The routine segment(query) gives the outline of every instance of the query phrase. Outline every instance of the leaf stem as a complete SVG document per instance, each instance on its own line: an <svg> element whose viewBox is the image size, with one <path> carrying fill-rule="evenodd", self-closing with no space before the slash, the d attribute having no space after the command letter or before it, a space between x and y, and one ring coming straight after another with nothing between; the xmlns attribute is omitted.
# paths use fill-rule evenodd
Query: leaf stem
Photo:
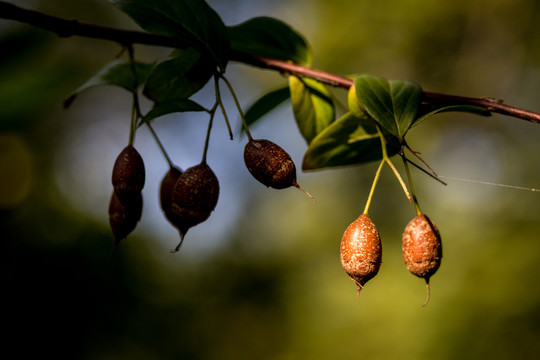
<svg viewBox="0 0 540 360"><path fill-rule="evenodd" d="M242 121L243 126L249 141L253 140L253 138L250 132L246 121L240 104L235 92L232 86L226 77L222 74L219 75L223 79L227 86L231 94L232 95L237 108Z"/></svg>

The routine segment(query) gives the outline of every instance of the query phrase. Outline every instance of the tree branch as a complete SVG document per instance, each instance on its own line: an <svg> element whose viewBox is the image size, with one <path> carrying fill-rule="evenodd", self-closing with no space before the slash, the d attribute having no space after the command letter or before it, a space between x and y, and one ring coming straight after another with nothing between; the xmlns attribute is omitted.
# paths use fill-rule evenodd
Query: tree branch
<svg viewBox="0 0 540 360"><path fill-rule="evenodd" d="M55 33L61 37L79 36L113 41L125 46L133 44L139 44L177 48L186 48L187 44L178 38L154 34L141 31L132 31L84 23L74 20L68 20L21 8L12 4L0 0L0 18L13 20L40 28ZM233 51L231 55L231 60L266 69L275 70L297 76L311 78L326 84L337 87L348 88L353 84L353 80L348 78L280 60L255 56L249 54ZM513 117L540 124L540 114L504 104L501 100L489 98L476 98L442 94L430 92L423 92L424 101L431 103L443 105L472 105L482 107L489 111Z"/></svg>
<svg viewBox="0 0 540 360"><path fill-rule="evenodd" d="M482 107L489 111L513 117L540 124L540 114L538 113L504 104L501 100L490 98L477 98L443 94L423 91L423 97L425 102L442 105L472 105ZM262 68L266 68L299 76L312 78L326 84L338 87L348 88L353 85L353 80L351 79L294 64L275 59L260 57L240 53L235 55L234 60Z"/></svg>
<svg viewBox="0 0 540 360"><path fill-rule="evenodd" d="M158 35L140 31L134 31L119 29L84 23L74 20L68 20L48 15L32 10L24 9L12 4L0 0L0 18L13 20L40 28L55 33L60 37L66 37L77 36L108 40L117 42L124 46L130 45L135 43L140 44L178 48L186 48L187 44L176 38Z"/></svg>

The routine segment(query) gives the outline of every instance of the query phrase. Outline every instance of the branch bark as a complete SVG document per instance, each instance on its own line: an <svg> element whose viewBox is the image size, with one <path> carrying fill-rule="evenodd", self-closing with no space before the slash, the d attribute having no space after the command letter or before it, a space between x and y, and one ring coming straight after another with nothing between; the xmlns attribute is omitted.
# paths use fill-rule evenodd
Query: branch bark
<svg viewBox="0 0 540 360"><path fill-rule="evenodd" d="M74 20L68 20L52 16L35 11L24 9L12 4L0 0L0 18L12 20L23 23L55 33L60 37L68 37L77 36L107 40L116 42L123 46L138 44L176 48L186 48L187 44L177 38L144 32L119 29L92 24L84 23ZM273 70L301 77L308 77L329 85L348 89L354 83L351 79L319 70L270 58L254 56L249 54L233 51L231 55L231 60L266 69ZM527 110L504 104L501 100L489 98L477 98L443 94L431 92L423 92L424 101L435 104L444 105L472 105L482 107L489 111L513 117L540 124L540 114Z"/></svg>

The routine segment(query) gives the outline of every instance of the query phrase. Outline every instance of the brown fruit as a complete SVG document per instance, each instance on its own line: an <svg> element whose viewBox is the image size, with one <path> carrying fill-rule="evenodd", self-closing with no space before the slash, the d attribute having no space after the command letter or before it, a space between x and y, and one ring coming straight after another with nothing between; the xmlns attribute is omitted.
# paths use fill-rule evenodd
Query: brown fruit
<svg viewBox="0 0 540 360"><path fill-rule="evenodd" d="M345 231L341 240L340 255L342 266L345 271L348 275L357 285L357 294L362 289L365 283L371 279L378 273L382 260L382 246L379 233L376 227L367 214L362 214L353 222L348 227Z"/></svg>
<svg viewBox="0 0 540 360"><path fill-rule="evenodd" d="M268 187L277 189L281 189L293 186L297 186L296 177L296 168L294 163L288 153L276 144L268 140L262 139L252 140L246 144L244 151L244 161L250 173L260 182Z"/></svg>
<svg viewBox="0 0 540 360"><path fill-rule="evenodd" d="M141 218L142 212L143 202L141 194L137 194L135 198L129 201L126 205L120 201L115 191L113 191L110 202L108 211L109 215L109 221L115 240L115 248L117 247L121 240L126 238L135 228Z"/></svg>
<svg viewBox="0 0 540 360"><path fill-rule="evenodd" d="M209 166L205 162L189 168L179 176L173 190L173 200L171 206L172 213L174 214L174 224L178 229L181 236L181 240L174 252L178 251L185 235L190 228L208 219L217 204L219 196L219 181Z"/></svg>
<svg viewBox="0 0 540 360"><path fill-rule="evenodd" d="M315 203L315 199L297 183L296 174L296 167L290 156L286 151L276 144L268 140L262 139L251 139L246 145L244 151L244 160L247 167L252 176L260 182L268 187L276 189L283 189L293 186L306 193Z"/></svg>
<svg viewBox="0 0 540 360"><path fill-rule="evenodd" d="M162 210L170 221L169 214L172 214L172 209L173 195L174 187L178 179L182 173L180 169L175 167L171 167L162 180L160 187L160 205Z"/></svg>
<svg viewBox="0 0 540 360"><path fill-rule="evenodd" d="M179 230L181 237L183 237L182 229L184 229L184 234L187 230L184 227L182 218L175 214L172 209L173 200L174 192L174 187L182 173L181 169L175 168L170 168L162 180L160 188L160 205L163 212L168 221L176 228Z"/></svg>
<svg viewBox="0 0 540 360"><path fill-rule="evenodd" d="M404 231L402 239L402 246L403 258L408 270L413 274L426 280L427 298L424 307L429 301L430 296L429 281L430 277L436 272L440 265L442 256L442 246L440 234L437 228L426 215L420 214L409 222Z"/></svg>
<svg viewBox="0 0 540 360"><path fill-rule="evenodd" d="M125 202L132 200L137 200L136 194L140 194L144 186L145 180L145 167L142 157L132 145L127 145L118 156L113 167L112 178L112 182L114 189L120 201Z"/></svg>

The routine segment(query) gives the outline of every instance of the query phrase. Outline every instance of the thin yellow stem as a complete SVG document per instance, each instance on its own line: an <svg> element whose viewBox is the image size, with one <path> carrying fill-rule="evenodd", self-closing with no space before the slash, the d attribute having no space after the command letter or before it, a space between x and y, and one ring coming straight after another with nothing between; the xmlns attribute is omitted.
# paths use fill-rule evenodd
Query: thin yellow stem
<svg viewBox="0 0 540 360"><path fill-rule="evenodd" d="M381 171L384 165L385 161L384 157L380 163L376 172L368 197L363 213L365 215L367 215L371 204L375 189L377 184L380 177Z"/></svg>
<svg viewBox="0 0 540 360"><path fill-rule="evenodd" d="M389 158L386 158L385 160L392 170L394 174L401 186L408 200L411 202L413 201L411 196L404 181L399 173L399 172Z"/></svg>
<svg viewBox="0 0 540 360"><path fill-rule="evenodd" d="M386 140L384 137L378 126L377 129L381 144L382 158L374 178L366 204L364 209L363 214L367 215L370 207L376 186L379 180L382 169L385 163L389 165L402 187L405 194L409 201L412 201L410 195L404 182L399 173L393 164L389 159L386 147Z"/></svg>
<svg viewBox="0 0 540 360"><path fill-rule="evenodd" d="M416 214L421 216L422 212L418 203L418 202L412 178L408 164L408 163L403 155L402 157L407 176L412 195L413 202L416 210Z"/></svg>
<svg viewBox="0 0 540 360"><path fill-rule="evenodd" d="M405 194L405 195L410 202L412 202L411 195L410 195L406 185L398 171L388 156L387 150L386 147L386 139L385 139L383 134L379 127L377 125L377 129L379 137L381 142L382 150L382 161L386 162L392 170L394 174L401 186Z"/></svg>

